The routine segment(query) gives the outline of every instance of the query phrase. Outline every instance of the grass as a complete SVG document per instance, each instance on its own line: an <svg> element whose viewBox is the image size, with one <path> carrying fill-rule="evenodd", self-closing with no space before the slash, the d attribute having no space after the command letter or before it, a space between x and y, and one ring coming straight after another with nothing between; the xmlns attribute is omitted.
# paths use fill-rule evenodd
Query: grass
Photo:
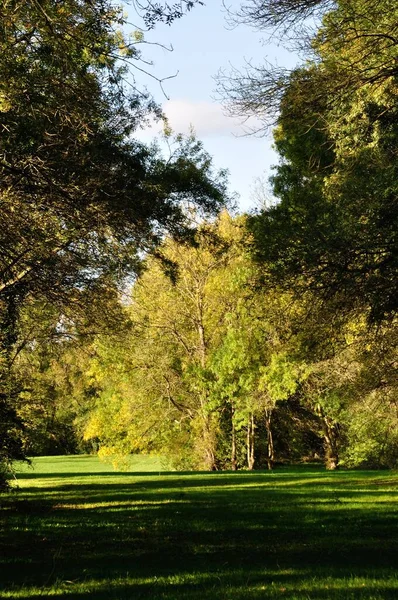
<svg viewBox="0 0 398 600"><path fill-rule="evenodd" d="M139 457L128 472L116 473L93 457L54 457L35 459L34 470L23 468L18 476L19 490L0 497L0 598L44 598L107 599L224 600L282 598L293 600L375 599L398 599L398 541L397 520L398 474L389 472L326 472L317 467L281 468L274 472L204 473L161 473L158 460Z"/></svg>

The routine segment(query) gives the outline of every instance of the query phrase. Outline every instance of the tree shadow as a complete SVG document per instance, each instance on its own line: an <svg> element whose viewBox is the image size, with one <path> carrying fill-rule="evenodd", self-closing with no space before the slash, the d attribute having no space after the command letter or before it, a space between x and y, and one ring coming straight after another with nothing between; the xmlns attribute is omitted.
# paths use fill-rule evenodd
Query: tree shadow
<svg viewBox="0 0 398 600"><path fill-rule="evenodd" d="M258 586L280 585L287 588L282 597L295 597L292 590L307 577L328 578L374 577L383 590L383 598L392 597L385 581L398 565L397 518L393 493L369 485L353 489L348 480L346 486L323 481L306 485L293 477L273 480L263 473L178 475L174 472L160 479L152 473L128 480L131 474L117 474L116 479L100 478L104 483L67 484L55 487L30 488L2 499L3 526L0 532L0 579L3 590L33 586L45 589L56 582L76 582L65 589L65 594L77 598L147 597L172 598L196 598L195 585L202 589L202 597L222 597L222 585L230 597L267 597ZM78 583L83 581L102 582L108 590L78 591ZM372 598L368 589L356 591L358 598ZM329 598L320 588L309 597ZM186 582L192 575L197 583Z"/></svg>

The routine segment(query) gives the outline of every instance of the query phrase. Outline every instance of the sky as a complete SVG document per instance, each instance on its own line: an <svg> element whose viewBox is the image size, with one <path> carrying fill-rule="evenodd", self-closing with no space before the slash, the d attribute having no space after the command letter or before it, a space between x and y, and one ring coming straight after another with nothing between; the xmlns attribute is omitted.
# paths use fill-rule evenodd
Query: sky
<svg viewBox="0 0 398 600"><path fill-rule="evenodd" d="M164 94L159 83L148 75L135 71L136 82L140 86L145 85L162 106L174 133L188 133L191 126L212 157L216 168L226 168L229 172L230 191L238 194L238 206L241 211L249 210L253 205L253 192L257 178L266 179L271 173L270 167L279 160L272 149L272 139L270 135L266 137L246 136L243 124L237 120L227 116L217 96L215 77L220 70L229 71L231 67L242 68L246 61L261 65L265 60L278 65L292 67L297 63L297 57L275 44L264 44L265 34L242 25L232 28L227 21L227 15L221 0L207 0L205 6L197 6L192 11L170 26L158 25L155 30L144 34L146 41L151 42L142 46L143 57L153 65L139 65L159 79L175 76L163 82ZM159 127L140 132L140 139L149 142L158 133ZM130 7L129 21L141 25ZM228 7L239 8L239 0L229 0ZM172 48L172 52L151 43L158 43Z"/></svg>

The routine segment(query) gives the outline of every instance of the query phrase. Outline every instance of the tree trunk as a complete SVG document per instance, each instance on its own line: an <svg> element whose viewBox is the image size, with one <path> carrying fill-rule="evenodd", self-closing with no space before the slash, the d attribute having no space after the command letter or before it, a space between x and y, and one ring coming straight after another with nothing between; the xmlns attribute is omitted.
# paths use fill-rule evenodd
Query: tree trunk
<svg viewBox="0 0 398 600"><path fill-rule="evenodd" d="M254 433L255 427L254 416L252 413L249 418L247 429L247 462L249 470L253 470L255 462L254 453L254 447L255 449L254 440Z"/></svg>
<svg viewBox="0 0 398 600"><path fill-rule="evenodd" d="M207 447L206 452L206 470L210 471L214 471L218 470L217 467L214 453L212 449Z"/></svg>
<svg viewBox="0 0 398 600"><path fill-rule="evenodd" d="M338 425L329 417L325 414L321 406L318 406L318 411L321 418L324 436L325 456L325 465L327 470L334 470L338 469L339 465L338 440L339 435L338 432Z"/></svg>
<svg viewBox="0 0 398 600"><path fill-rule="evenodd" d="M233 406L232 405L231 416L231 469L234 471L238 470L237 469L237 465L236 444L236 431L234 421L234 415L235 411Z"/></svg>
<svg viewBox="0 0 398 600"><path fill-rule="evenodd" d="M3 295L0 299L0 350L4 366L7 371L11 370L13 353L18 338L17 327L19 308L16 294L9 293Z"/></svg>
<svg viewBox="0 0 398 600"><path fill-rule="evenodd" d="M217 470L216 459L214 448L214 442L211 423L208 415L203 415L203 424L202 428L203 434L203 444L202 449L203 455L204 467L206 470L213 471Z"/></svg>
<svg viewBox="0 0 398 600"><path fill-rule="evenodd" d="M5 487L5 474L4 465L8 469L15 459L25 459L20 436L23 427L16 411L15 402L21 390L18 382L13 371L13 365L18 337L18 323L20 294L13 292L3 293L0 299L0 488Z"/></svg>
<svg viewBox="0 0 398 600"><path fill-rule="evenodd" d="M271 425L272 409L266 409L265 414L265 421L267 436L267 455L266 459L267 465L268 470L272 470L274 461L274 449L272 432Z"/></svg>
<svg viewBox="0 0 398 600"><path fill-rule="evenodd" d="M208 391L204 390L201 394L200 401L203 418L203 431L204 453L204 457L206 469L212 471L217 470L216 458L214 448L214 442L212 429L211 418L207 410L208 402ZM199 358L202 369L204 370L206 366L207 350L207 345L206 334L203 319L203 299L202 292L198 292L197 299L197 322L198 344Z"/></svg>

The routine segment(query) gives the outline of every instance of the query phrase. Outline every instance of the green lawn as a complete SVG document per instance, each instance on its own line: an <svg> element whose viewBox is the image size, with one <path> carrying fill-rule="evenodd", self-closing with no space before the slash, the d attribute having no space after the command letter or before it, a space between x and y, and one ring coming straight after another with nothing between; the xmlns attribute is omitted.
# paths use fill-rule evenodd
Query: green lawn
<svg viewBox="0 0 398 600"><path fill-rule="evenodd" d="M117 473L93 457L36 458L33 469L22 468L18 476L19 491L0 496L0 598L63 598L175 600L285 598L290 600L339 599L398 599L398 504L398 474L386 471L328 473L319 468L282 468L274 472L208 473L160 473L160 461L148 458L137 459L131 466L134 471Z"/></svg>

